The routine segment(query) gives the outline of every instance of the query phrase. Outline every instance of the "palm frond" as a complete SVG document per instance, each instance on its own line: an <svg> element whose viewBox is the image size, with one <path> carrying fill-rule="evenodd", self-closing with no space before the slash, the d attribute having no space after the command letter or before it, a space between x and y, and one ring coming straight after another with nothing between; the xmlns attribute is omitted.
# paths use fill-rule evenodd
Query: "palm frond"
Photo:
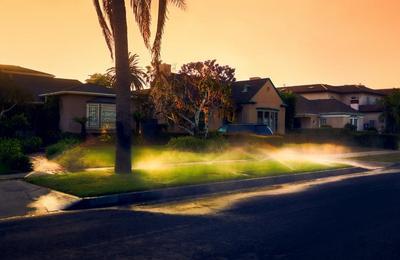
<svg viewBox="0 0 400 260"><path fill-rule="evenodd" d="M137 23L145 44L147 48L150 48L150 39L151 33L150 29L151 23L151 0L132 0L130 1L134 16Z"/></svg>
<svg viewBox="0 0 400 260"><path fill-rule="evenodd" d="M153 45L152 47L153 65L155 65L157 69L161 54L161 42L167 17L167 0L159 0L158 15L157 26L157 30Z"/></svg>
<svg viewBox="0 0 400 260"><path fill-rule="evenodd" d="M184 0L169 0L169 2L170 2L177 7L183 10L185 10L187 8L186 1Z"/></svg>
<svg viewBox="0 0 400 260"><path fill-rule="evenodd" d="M105 0L103 0L103 8L105 9L104 13L101 7L99 0L93 0L93 3L95 7L99 22L101 28L106 41L106 43L111 55L111 58L113 58L113 53L114 51L113 46L114 40L112 32L107 22L107 18L109 21L109 15L111 12L111 10L107 4ZM104 8L107 7L109 8Z"/></svg>
<svg viewBox="0 0 400 260"><path fill-rule="evenodd" d="M156 34L152 48L152 55L153 61L152 59L153 64L156 68L158 70L157 68L160 62L161 52L161 44L165 26L166 22L168 18L168 3L171 3L177 7L181 9L186 9L186 1L184 0L159 0L158 12L157 29Z"/></svg>

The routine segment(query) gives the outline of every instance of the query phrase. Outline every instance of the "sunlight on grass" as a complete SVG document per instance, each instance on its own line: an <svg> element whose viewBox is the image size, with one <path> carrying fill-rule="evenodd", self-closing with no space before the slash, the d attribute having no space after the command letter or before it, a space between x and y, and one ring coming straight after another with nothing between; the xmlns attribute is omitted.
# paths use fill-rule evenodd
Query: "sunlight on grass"
<svg viewBox="0 0 400 260"><path fill-rule="evenodd" d="M220 163L210 165L206 164L201 164L194 167L190 165L172 166L149 170L134 170L133 174L127 175L117 175L110 171L79 172L54 175L34 176L29 177L28 181L32 183L52 188L64 192L83 197L109 194L132 191L137 191L160 188L221 181L230 180L262 177L302 172L322 170L345 167L344 165L336 164L332 164L328 165L301 161L287 161L288 166L276 161L246 161L248 162Z"/></svg>

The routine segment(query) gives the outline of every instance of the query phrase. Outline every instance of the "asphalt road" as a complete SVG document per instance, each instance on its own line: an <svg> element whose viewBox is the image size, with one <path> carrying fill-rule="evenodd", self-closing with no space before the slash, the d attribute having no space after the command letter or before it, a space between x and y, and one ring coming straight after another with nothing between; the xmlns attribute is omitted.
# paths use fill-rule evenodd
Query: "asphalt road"
<svg viewBox="0 0 400 260"><path fill-rule="evenodd" d="M181 215L141 212L125 209L110 209L69 213L42 217L0 221L0 259L62 259L66 258L89 259L235 259L400 259L400 174L386 174L356 178L319 185L297 192L272 196L257 196L242 200L221 212L202 215Z"/></svg>

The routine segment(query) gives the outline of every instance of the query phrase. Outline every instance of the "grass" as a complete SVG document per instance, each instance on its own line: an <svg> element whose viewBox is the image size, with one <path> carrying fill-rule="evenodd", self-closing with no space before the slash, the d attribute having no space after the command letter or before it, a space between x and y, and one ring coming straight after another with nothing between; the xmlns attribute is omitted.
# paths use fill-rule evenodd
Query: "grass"
<svg viewBox="0 0 400 260"><path fill-rule="evenodd" d="M377 155L361 157L354 158L354 159L362 161L382 162L400 162L400 153L393 153L389 154Z"/></svg>
<svg viewBox="0 0 400 260"><path fill-rule="evenodd" d="M152 189L204 183L228 180L256 178L266 176L271 176L311 171L315 171L345 167L345 165L315 163L303 161L285 161L285 163L272 160L266 160L264 161L248 161L224 163L164 166L138 170L134 170L133 174L125 175L117 175L110 171L85 171L53 175L31 176L27 180L32 183L50 188L81 197L96 196L126 192L147 190Z"/></svg>
<svg viewBox="0 0 400 260"><path fill-rule="evenodd" d="M232 149L222 152L209 152L205 153L181 151L170 149L163 146L152 146L150 147L133 147L132 159L134 163L134 167L137 166L146 165L153 162L157 162L159 164L170 164L194 162L207 162L215 160L241 160L256 159L257 155L252 154L246 150L238 148ZM53 159L66 168L72 171L79 171L88 168L114 167L115 150L114 146L108 145L95 145L91 146L78 146L69 150Z"/></svg>

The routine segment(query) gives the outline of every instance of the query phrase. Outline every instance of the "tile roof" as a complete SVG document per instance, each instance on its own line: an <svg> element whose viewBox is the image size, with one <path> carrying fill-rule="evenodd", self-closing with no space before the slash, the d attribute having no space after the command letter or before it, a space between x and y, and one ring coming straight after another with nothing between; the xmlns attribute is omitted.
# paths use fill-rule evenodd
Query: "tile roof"
<svg viewBox="0 0 400 260"><path fill-rule="evenodd" d="M309 114L341 114L358 113L358 111L353 109L349 106L335 99L324 99L310 100L303 97L297 94L296 105L296 114L300 115Z"/></svg>
<svg viewBox="0 0 400 260"><path fill-rule="evenodd" d="M257 79L242 81L237 81L233 83L232 88L232 97L233 101L237 104L242 104L249 103L254 95L271 79L268 78L265 78L261 79Z"/></svg>
<svg viewBox="0 0 400 260"><path fill-rule="evenodd" d="M6 74L15 75L13 74L22 75L27 75L45 77L55 77L55 76L51 74L38 71L22 67L13 65L1 65L0 63L0 72Z"/></svg>
<svg viewBox="0 0 400 260"><path fill-rule="evenodd" d="M384 94L377 90L369 88L363 85L347 85L335 86L324 84L311 84L309 85L291 86L280 88L280 90L286 91L290 91L294 93L301 94L309 93L330 92L340 94L364 93L366 93L383 96Z"/></svg>

